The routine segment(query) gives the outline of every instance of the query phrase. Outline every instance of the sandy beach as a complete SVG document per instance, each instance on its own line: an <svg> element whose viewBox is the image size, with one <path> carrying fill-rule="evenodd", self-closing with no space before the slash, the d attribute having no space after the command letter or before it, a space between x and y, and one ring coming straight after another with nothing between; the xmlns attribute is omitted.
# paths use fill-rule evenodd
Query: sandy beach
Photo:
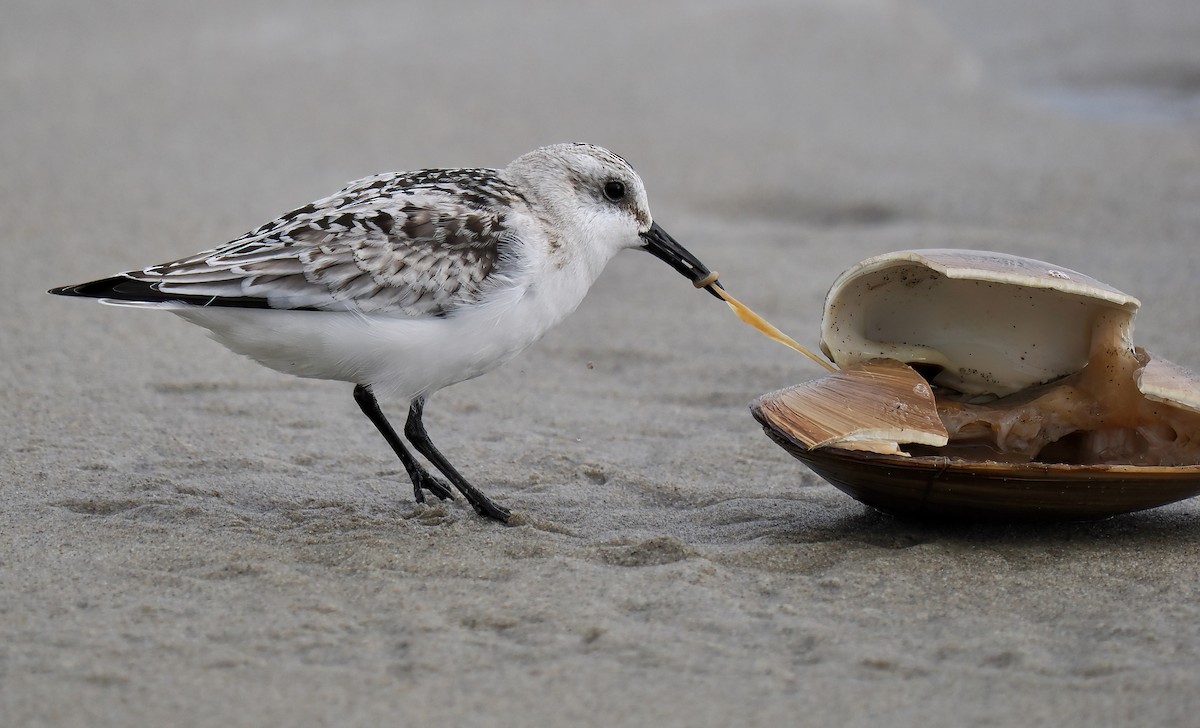
<svg viewBox="0 0 1200 728"><path fill-rule="evenodd" d="M656 220L715 270L729 290L798 340L816 345L823 294L841 270L877 252L916 247L983 248L1039 258L1084 272L1141 298L1135 341L1166 358L1200 369L1200 5L1193 2L872 0L616 3L565 10L539 3L96 2L0 2L0 276L5 312L0 324L0 723L6 726L757 725L1188 725L1200 710L1200 504L1193 500L1095 523L1032 526L916 524L872 511L824 482L765 437L746 407L757 396L819 375L816 366L756 333L651 255L620 254L575 314L513 363L433 397L425 421L435 441L465 474L516 515L508 527L477 518L463 502L415 506L404 471L355 405L348 384L287 378L229 352L174 316L46 296L45 290L209 249L360 176L419 167L499 166L544 143L587 140L620 152L645 179ZM404 404L382 403L396 421Z"/></svg>

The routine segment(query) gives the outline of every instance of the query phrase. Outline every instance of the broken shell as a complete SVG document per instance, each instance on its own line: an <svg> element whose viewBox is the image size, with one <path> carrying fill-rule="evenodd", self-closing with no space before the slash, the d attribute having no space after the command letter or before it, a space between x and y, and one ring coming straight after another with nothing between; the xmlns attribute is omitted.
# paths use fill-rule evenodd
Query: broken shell
<svg viewBox="0 0 1200 728"><path fill-rule="evenodd" d="M938 415L931 388L915 370L895 360L872 360L865 363L857 363L823 378L795 386L761 398L756 405L766 417L807 449L835 448L902 454L899 443L939 446L947 444L948 434Z"/></svg>
<svg viewBox="0 0 1200 728"><path fill-rule="evenodd" d="M870 258L847 270L836 280L827 295L822 323L821 349L839 366L871 358L888 358L938 371L932 382L964 393L1005 395L1080 370L1090 355L1093 317L1100 311L1115 311L1130 321L1140 304L1137 299L1075 271L1034 260L998 253L964 250L917 250L894 252Z"/></svg>
<svg viewBox="0 0 1200 728"><path fill-rule="evenodd" d="M1200 376L1133 346L1130 334L1138 300L1080 273L1038 261L982 251L922 250L891 253L864 261L840 276L828 292L822 328L822 349L843 368L834 374L758 398L751 409L770 437L834 485L863 502L889 512L946 517L1062 519L1099 518L1160 505L1200 494Z"/></svg>

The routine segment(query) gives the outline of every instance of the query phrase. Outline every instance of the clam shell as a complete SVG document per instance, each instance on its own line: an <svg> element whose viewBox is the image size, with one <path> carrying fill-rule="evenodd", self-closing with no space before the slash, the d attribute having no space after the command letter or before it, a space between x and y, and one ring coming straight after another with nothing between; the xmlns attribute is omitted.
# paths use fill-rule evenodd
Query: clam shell
<svg viewBox="0 0 1200 728"><path fill-rule="evenodd" d="M842 368L830 375L760 397L750 407L769 437L839 489L866 504L890 513L933 518L1025 520L1087 520L1150 508L1200 495L1200 436L1200 375L1135 348L1130 335L1139 300L1083 274L1036 260L983 251L917 250L891 253L866 260L841 275L830 289L822 323L822 350ZM935 394L926 379L948 389ZM1043 456L1072 462L1041 462Z"/></svg>
<svg viewBox="0 0 1200 728"><path fill-rule="evenodd" d="M1200 375L1172 362L1158 358L1152 358L1141 372L1137 382L1138 388L1148 399L1195 412L1200 414Z"/></svg>
<svg viewBox="0 0 1200 728"><path fill-rule="evenodd" d="M907 455L899 446L918 445L923 453L947 443L933 397L920 389L923 381L910 367L891 360L872 360L815 380L767 394L752 402L751 411L771 439L836 487L869 506L898 515L979 520L1088 520L1150 508L1200 495L1200 465L1149 466L1123 464L1095 465L977 461L936 455ZM1164 404L1159 416L1178 432L1195 431L1200 411L1200 376L1169 361L1151 357L1139 375L1137 385L1147 399ZM1183 447L1195 448L1195 434L1183 438Z"/></svg>
<svg viewBox="0 0 1200 728"><path fill-rule="evenodd" d="M932 249L893 252L868 259L842 273L827 294L822 322L821 350L840 366L877 357L940 368L932 382L968 394L993 394L1001 397L1079 370L1087 362L1091 348L1092 322L1099 312L1116 312L1130 320L1140 305L1138 299L1076 271L1040 261L989 251Z"/></svg>
<svg viewBox="0 0 1200 728"><path fill-rule="evenodd" d="M947 430L939 418L931 388L912 368L892 360L873 360L855 364L826 376L778 392L758 400L758 406L769 411L766 415L800 444L809 448L837 447L899 453L899 443L944 446L948 439Z"/></svg>
<svg viewBox="0 0 1200 728"><path fill-rule="evenodd" d="M1155 467L1122 465L1017 464L967 461L937 456L906 456L830 448L810 448L798 439L788 420L777 413L787 409L787 389L760 397L750 408L770 438L834 486L864 504L895 515L931 519L1032 521L1073 521L1099 519L1163 505L1200 495L1200 466Z"/></svg>

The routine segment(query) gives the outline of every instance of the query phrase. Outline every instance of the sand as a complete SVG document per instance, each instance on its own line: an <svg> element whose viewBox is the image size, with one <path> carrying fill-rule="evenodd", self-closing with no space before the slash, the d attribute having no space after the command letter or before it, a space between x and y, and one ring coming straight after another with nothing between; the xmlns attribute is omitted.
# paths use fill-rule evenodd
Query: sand
<svg viewBox="0 0 1200 728"><path fill-rule="evenodd" d="M462 502L417 508L400 467L341 384L289 379L229 353L177 318L46 296L45 290L211 247L357 177L385 170L503 163L536 145L589 140L624 154L646 179L657 221L715 269L731 292L803 343L816 344L821 296L840 270L871 254L907 247L980 247L1045 259L1085 272L1142 298L1136 341L1172 360L1200 367L1200 108L1200 7L1190 0L959 3L952 0L616 3L566 10L538 3L168 3L0 2L0 274L4 299L0 401L0 722L7 726L258 725L1079 725L1187 723L1200 711L1200 503L1187 502L1091 524L926 526L875 513L823 482L765 438L746 408L755 396L818 375L815 365L761 336L649 255L619 255L577 313L514 363L433 397L425 419L436 442L465 473L517 516L508 528L476 518Z"/></svg>

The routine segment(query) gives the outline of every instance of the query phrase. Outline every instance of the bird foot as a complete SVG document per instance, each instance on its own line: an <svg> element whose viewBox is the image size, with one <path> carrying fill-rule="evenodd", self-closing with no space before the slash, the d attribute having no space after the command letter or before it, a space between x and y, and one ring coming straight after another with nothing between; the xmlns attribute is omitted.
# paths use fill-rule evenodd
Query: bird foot
<svg viewBox="0 0 1200 728"><path fill-rule="evenodd" d="M503 506L499 506L486 499L480 503L469 504L474 506L475 512L482 516L493 519L502 523L508 523L512 512Z"/></svg>
<svg viewBox="0 0 1200 728"><path fill-rule="evenodd" d="M449 486L428 473L422 473L418 476L413 478L414 486L414 497L417 503L425 503L425 496L424 491L428 491L441 500L454 500L453 493Z"/></svg>
<svg viewBox="0 0 1200 728"><path fill-rule="evenodd" d="M511 511L501 506L497 505L481 493L477 493L477 499L473 500L471 504L478 515L490 518L506 524L511 516Z"/></svg>

